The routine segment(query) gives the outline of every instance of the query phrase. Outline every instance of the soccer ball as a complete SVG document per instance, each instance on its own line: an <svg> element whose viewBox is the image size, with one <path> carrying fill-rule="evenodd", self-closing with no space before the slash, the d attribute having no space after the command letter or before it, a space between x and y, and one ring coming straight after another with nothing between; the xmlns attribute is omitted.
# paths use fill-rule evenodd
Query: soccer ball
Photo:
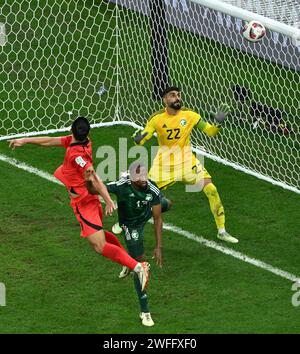
<svg viewBox="0 0 300 354"><path fill-rule="evenodd" d="M257 42L261 40L266 34L266 29L264 25L260 22L258 21L250 21L248 24L247 22L243 30L243 36L249 41L253 42Z"/></svg>

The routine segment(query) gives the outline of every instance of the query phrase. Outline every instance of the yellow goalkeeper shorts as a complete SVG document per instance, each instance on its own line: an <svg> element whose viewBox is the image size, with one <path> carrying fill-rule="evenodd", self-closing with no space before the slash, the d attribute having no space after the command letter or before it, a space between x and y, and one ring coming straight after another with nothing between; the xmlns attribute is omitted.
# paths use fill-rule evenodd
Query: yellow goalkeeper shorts
<svg viewBox="0 0 300 354"><path fill-rule="evenodd" d="M164 190L171 186L177 182L181 182L185 184L191 184L189 185L197 184L201 183L204 179L211 179L211 176L195 156L191 161L189 161L183 165L173 166L165 166L153 165L149 172L149 178L157 184L158 188Z"/></svg>

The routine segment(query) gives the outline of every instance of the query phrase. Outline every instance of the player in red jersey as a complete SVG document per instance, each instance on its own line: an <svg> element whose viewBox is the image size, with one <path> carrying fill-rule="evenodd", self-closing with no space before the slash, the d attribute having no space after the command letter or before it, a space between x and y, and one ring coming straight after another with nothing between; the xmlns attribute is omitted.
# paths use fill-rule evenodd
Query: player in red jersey
<svg viewBox="0 0 300 354"><path fill-rule="evenodd" d="M79 117L72 123L72 135L60 137L33 137L9 140L9 143L12 148L20 147L26 144L33 144L47 147L56 146L65 148L66 152L63 164L54 171L54 176L62 182L67 188L75 215L81 226L81 236L87 239L96 252L116 262L128 267L137 273L143 290L147 286L149 274L149 265L145 262L138 262L128 255L128 254L122 246L116 236L109 232L103 230L102 223L102 208L98 196L90 194L86 184L91 184L98 194L100 194L106 203L105 211L106 215L110 215L114 212L115 206L104 184L96 174L93 167L92 152L92 144L88 137L90 129L90 125L88 121L85 117Z"/></svg>

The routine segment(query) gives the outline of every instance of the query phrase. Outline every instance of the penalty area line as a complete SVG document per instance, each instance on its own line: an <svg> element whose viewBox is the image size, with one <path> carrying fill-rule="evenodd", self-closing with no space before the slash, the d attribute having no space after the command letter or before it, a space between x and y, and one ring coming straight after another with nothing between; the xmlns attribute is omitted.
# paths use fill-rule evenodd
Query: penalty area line
<svg viewBox="0 0 300 354"><path fill-rule="evenodd" d="M262 261L248 256L242 253L221 245L216 242L190 232L168 223L164 223L163 227L164 229L180 235L194 241L207 247L215 250L227 255L231 256L244 262L265 270L285 279L289 280L293 282L300 282L300 277L273 266ZM15 167L30 173L36 175L53 183L64 186L53 176L47 172L41 170L12 158L2 154L0 154L0 161L7 163ZM149 223L153 223L152 218Z"/></svg>

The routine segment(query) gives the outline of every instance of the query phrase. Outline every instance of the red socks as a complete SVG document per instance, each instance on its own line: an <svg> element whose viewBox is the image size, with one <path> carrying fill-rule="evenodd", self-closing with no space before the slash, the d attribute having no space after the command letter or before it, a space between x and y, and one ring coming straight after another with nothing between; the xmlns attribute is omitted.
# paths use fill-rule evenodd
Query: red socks
<svg viewBox="0 0 300 354"><path fill-rule="evenodd" d="M113 244L123 249L124 251L124 248L118 239L115 235L108 231L104 230L105 236L106 241L111 244Z"/></svg>
<svg viewBox="0 0 300 354"><path fill-rule="evenodd" d="M122 246L119 241L114 235L109 232L105 231L105 237L107 242L105 244L102 251L102 255L107 258L111 259L111 260L120 264L127 267L132 270L135 268L138 262L128 255L128 254ZM113 243L110 241L114 241Z"/></svg>

